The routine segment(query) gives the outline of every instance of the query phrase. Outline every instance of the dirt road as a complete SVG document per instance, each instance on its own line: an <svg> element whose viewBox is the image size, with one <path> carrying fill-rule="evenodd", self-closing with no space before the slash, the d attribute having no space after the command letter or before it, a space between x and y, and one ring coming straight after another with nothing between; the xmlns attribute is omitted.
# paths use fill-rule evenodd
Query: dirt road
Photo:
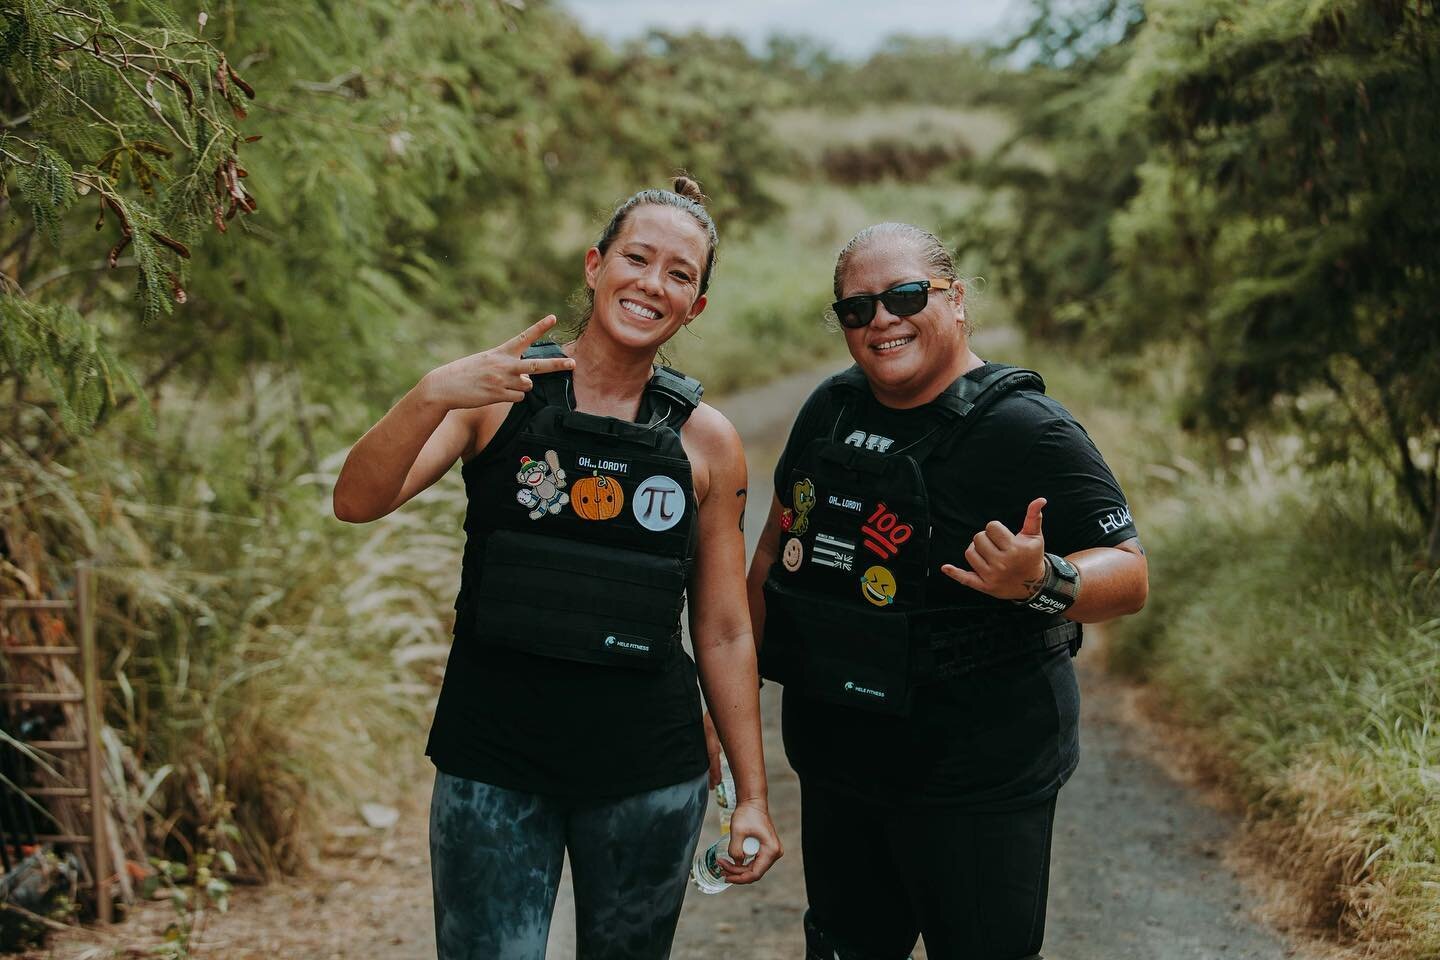
<svg viewBox="0 0 1440 960"><path fill-rule="evenodd" d="M1078 772L1060 796L1045 955L1052 960L1200 960L1206 958L1277 960L1297 951L1256 919L1250 905L1257 901L1225 863L1236 823L1197 800L1153 760L1164 746L1127 705L1131 691L1100 669L1101 645L1089 642L1079 661L1083 694L1082 761ZM196 956L245 960L429 960L434 957L425 825L429 782L418 782L395 828L364 843L358 855L328 857L314 876L293 883L237 893L230 914L211 920ZM799 922L804 909L797 783L785 764L779 733L780 688L770 683L762 693L772 812L789 852L761 884L709 897L690 891L672 955L679 960L718 958L796 960L804 954ZM745 437L751 475L747 528L753 544L772 496L769 474L795 408L819 377L812 371L727 400L721 405ZM171 918L166 904L145 904L133 920L107 934L65 934L35 959L76 960L140 954ZM567 882L562 888L552 928L550 957L574 956L573 913ZM707 821L703 845L718 831L712 815Z"/></svg>

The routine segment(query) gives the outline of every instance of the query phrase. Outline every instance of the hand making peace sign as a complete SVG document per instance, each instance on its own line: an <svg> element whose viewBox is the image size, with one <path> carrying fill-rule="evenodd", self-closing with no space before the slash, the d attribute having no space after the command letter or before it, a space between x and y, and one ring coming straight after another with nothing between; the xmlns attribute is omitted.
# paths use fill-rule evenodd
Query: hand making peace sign
<svg viewBox="0 0 1440 960"><path fill-rule="evenodd" d="M555 315L548 315L525 330L496 347L461 358L436 369L430 375L431 397L450 409L474 408L502 402L518 402L533 388L532 375L575 369L575 361L568 357L544 359L521 359L524 351L540 339L556 322Z"/></svg>

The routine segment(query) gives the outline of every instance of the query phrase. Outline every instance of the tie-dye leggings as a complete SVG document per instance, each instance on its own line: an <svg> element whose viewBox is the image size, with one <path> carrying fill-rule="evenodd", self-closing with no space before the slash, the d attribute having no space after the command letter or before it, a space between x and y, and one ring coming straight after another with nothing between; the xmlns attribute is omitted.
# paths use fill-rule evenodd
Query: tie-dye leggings
<svg viewBox="0 0 1440 960"><path fill-rule="evenodd" d="M565 855L569 852L575 899L577 960L665 960L669 954L708 798L707 776L631 796L601 801L571 801L514 791L438 772L431 800L430 836L438 960L542 960Z"/></svg>

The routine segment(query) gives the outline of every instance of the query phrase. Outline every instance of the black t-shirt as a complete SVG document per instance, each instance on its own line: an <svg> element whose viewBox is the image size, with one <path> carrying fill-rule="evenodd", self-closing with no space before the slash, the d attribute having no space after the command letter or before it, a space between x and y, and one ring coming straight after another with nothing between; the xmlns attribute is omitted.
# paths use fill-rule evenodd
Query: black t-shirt
<svg viewBox="0 0 1440 960"><path fill-rule="evenodd" d="M1023 658L918 688L909 717L882 716L785 692L782 727L787 756L799 775L876 803L950 804L976 810L1015 808L1047 799L1059 789L1078 763L1078 690L1070 658L1064 649L1044 658ZM1004 395L973 424L960 443L942 447L921 465L933 512L931 591L972 607L1021 612L1015 605L970 591L938 572L942 561L968 568L963 552L975 534L993 519L1017 532L1033 498L1044 496L1043 531L1048 552L1065 555L1087 548L1116 545L1137 535L1119 484L1083 428L1063 406L1037 390L1021 389ZM943 420L931 406L896 411L871 400L838 439L876 451L899 450L930 433ZM789 507L791 466L810 439L830 435L841 409L837 393L822 386L803 406L776 469L775 488L782 505Z"/></svg>

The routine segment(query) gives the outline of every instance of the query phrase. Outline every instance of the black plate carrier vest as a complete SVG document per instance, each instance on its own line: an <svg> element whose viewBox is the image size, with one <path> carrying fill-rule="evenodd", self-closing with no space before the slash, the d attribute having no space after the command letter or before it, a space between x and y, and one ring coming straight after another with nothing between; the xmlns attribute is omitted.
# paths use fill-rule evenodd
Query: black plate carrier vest
<svg viewBox="0 0 1440 960"><path fill-rule="evenodd" d="M1000 396L1019 387L1044 391L1044 382L1035 371L991 363L980 380L962 377L933 403L941 424L906 447L879 453L843 441L863 404L875 402L862 372L855 366L830 381L840 410L829 436L811 439L794 462L787 484L789 507L782 512L780 552L765 581L766 619L759 660L762 675L818 699L887 714L906 715L916 686L1021 655L1041 653L1066 645L1078 651L1079 624L1017 608L1012 611L942 604L927 597L929 581L950 557L931 557L932 513L921 466L938 449L951 457L967 431Z"/></svg>
<svg viewBox="0 0 1440 960"><path fill-rule="evenodd" d="M467 491L466 546L457 611L456 640L492 643L543 656L621 667L658 668L680 651L680 617L693 561L697 522L691 468L678 434L703 393L699 381L660 366L644 390L637 422L573 411L569 372L535 375L533 391L512 409L494 439L462 469ZM540 342L525 352L526 359L563 356L557 345Z"/></svg>

